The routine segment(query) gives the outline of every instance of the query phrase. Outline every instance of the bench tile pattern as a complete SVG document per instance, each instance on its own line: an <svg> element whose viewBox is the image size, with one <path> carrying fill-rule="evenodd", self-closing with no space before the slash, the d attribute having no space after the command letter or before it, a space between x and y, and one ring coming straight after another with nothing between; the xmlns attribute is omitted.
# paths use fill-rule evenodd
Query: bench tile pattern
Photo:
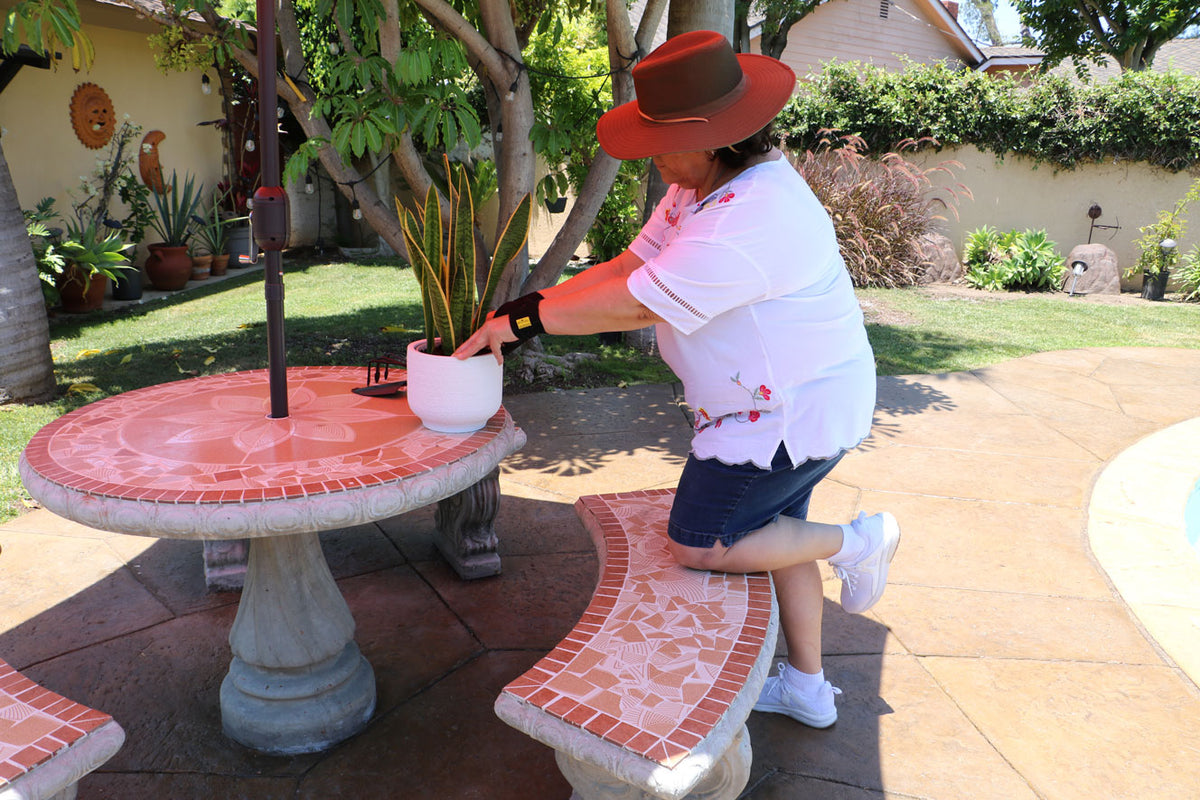
<svg viewBox="0 0 1200 800"><path fill-rule="evenodd" d="M19 777L112 720L111 716L65 698L36 684L0 659L0 786Z"/></svg>
<svg viewBox="0 0 1200 800"><path fill-rule="evenodd" d="M764 644L772 614L772 588L767 574L738 575L712 574L698 583L693 572L677 564L667 550L666 524L674 493L671 489L583 497L576 505L600 547L604 571L587 610L570 635L528 672L508 685L504 691L605 740L669 768L679 763L712 730L746 681ZM627 536L626 530L647 530L655 535Z"/></svg>

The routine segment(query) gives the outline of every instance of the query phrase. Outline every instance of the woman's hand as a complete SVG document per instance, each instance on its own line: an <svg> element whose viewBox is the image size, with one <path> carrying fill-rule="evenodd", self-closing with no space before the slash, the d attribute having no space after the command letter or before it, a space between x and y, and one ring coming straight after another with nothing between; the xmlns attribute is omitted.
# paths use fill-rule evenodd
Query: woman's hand
<svg viewBox="0 0 1200 800"><path fill-rule="evenodd" d="M502 345L507 342L515 342L518 338L512 333L508 314L498 317L493 314L476 332L455 350L453 356L460 359L466 359L489 347L493 355L499 363L503 363Z"/></svg>

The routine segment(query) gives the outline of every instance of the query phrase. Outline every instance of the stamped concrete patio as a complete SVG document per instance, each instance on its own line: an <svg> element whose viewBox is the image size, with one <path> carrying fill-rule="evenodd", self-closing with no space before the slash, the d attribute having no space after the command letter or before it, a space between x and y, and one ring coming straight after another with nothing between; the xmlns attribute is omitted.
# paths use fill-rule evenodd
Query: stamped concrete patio
<svg viewBox="0 0 1200 800"><path fill-rule="evenodd" d="M756 800L907 798L984 800L1200 797L1200 695L1195 682L1144 629L1090 551L1087 512L1094 483L1111 460L1140 439L1200 413L1200 351L1113 349L1048 353L968 373L881 378L874 436L842 462L814 498L812 517L842 522L861 510L891 509L905 529L888 593L868 616L849 616L836 605L837 581L827 581L827 674L843 691L838 724L818 732L781 717L751 714L754 769L744 797ZM432 510L323 536L327 557L358 623L357 641L376 670L379 708L366 731L324 754L285 758L257 756L221 736L216 694L230 657L226 640L237 596L204 590L199 543L145 539L89 530L39 510L0 527L0 656L49 688L113 714L129 735L123 748L104 768L81 781L79 798L481 798L489 800L565 800L570 792L548 749L502 724L490 710L500 687L540 658L573 624L590 597L597 559L571 508L577 495L673 486L687 451L690 427L673 386L653 386L511 397L507 405L530 442L503 464L500 519L503 576L464 584L440 559L431 543ZM1200 613L1183 610L1175 628L1155 625L1156 636L1196 642ZM1133 541L1127 551L1155 560Z"/></svg>

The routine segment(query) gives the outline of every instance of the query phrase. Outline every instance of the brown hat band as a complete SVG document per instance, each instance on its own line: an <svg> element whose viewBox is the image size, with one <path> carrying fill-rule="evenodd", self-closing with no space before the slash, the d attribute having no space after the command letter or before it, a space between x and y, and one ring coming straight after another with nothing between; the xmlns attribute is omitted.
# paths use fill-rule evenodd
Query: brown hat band
<svg viewBox="0 0 1200 800"><path fill-rule="evenodd" d="M652 109L647 109L644 101L639 103L638 109L640 116L650 122L667 124L681 122L708 122L710 117L732 106L746 93L746 83L744 75L732 90L722 96L703 104L685 106L685 110L690 116L684 116L678 113L674 114L655 113Z"/></svg>

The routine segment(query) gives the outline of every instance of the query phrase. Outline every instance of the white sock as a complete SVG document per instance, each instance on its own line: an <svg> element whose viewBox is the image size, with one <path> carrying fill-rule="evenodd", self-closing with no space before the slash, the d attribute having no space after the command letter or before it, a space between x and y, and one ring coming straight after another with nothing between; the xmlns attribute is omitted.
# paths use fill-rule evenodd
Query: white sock
<svg viewBox="0 0 1200 800"><path fill-rule="evenodd" d="M839 526L843 532L843 543L841 549L833 556L828 559L829 563L842 564L852 564L859 560L869 543L864 537L855 530L852 524L843 524Z"/></svg>
<svg viewBox="0 0 1200 800"><path fill-rule="evenodd" d="M782 673L784 681L795 691L804 696L810 696L815 694L825 682L823 670L813 674L804 672L785 662L785 668Z"/></svg>

